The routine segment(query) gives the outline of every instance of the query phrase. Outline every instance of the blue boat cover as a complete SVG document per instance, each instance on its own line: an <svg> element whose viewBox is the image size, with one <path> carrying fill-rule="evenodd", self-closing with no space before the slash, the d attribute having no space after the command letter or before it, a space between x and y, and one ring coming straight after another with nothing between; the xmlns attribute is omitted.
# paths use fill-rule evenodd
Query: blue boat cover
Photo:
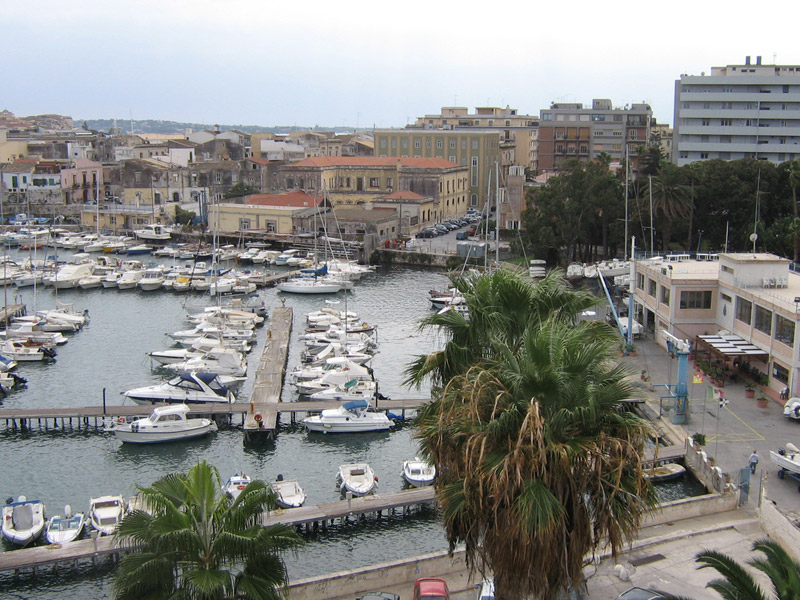
<svg viewBox="0 0 800 600"><path fill-rule="evenodd" d="M356 400L347 402L343 404L343 407L348 410L352 410L362 408L366 408L370 406L369 401L361 399L363 400Z"/></svg>

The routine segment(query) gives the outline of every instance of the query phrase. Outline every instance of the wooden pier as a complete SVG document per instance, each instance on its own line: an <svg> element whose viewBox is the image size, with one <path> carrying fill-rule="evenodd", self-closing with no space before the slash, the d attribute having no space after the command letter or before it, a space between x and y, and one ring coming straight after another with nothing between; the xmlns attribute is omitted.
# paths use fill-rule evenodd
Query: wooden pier
<svg viewBox="0 0 800 600"><path fill-rule="evenodd" d="M274 409L276 404L280 403L288 354L290 333L292 328L293 310L289 307L281 306L273 309L264 349L257 368L248 412L243 425L246 439L262 438L274 439L278 413Z"/></svg>
<svg viewBox="0 0 800 600"><path fill-rule="evenodd" d="M417 506L432 504L436 498L432 486L364 497L291 509L270 511L262 516L262 523L266 526L277 524L287 524L309 531L325 530L329 525L372 514L379 516L395 514L399 511L404 515ZM30 570L35 576L40 569L49 566L55 567L60 563L76 564L82 560L95 560L99 557L111 556L114 561L128 549L116 546L114 536L101 536L94 539L84 539L62 544L29 547L0 553L0 572Z"/></svg>
<svg viewBox="0 0 800 600"><path fill-rule="evenodd" d="M24 316L26 313L26 304L11 304L13 305L8 305L0 309L0 329L4 329L9 320L17 316Z"/></svg>

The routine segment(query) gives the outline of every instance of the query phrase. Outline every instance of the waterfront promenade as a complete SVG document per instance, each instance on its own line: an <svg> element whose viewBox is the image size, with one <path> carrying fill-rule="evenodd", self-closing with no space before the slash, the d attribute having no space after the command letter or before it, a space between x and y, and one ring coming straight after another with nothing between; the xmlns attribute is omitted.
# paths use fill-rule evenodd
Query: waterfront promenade
<svg viewBox="0 0 800 600"><path fill-rule="evenodd" d="M586 569L587 585L580 597L595 600L613 600L632 585L656 589L701 600L718 600L719 596L704 586L718 574L710 569L696 570L695 555L703 549L720 550L742 563L752 557L752 545L759 537L785 535L787 522L800 523L800 497L795 480L777 478L775 465L769 460L769 450L800 437L799 424L783 418L779 401L772 398L767 408L759 408L754 400L745 398L744 383L726 384L723 389L729 405L720 407L718 402L705 401L705 384L689 384L689 421L684 425L672 424L669 417L666 385L677 383L677 361L651 339L645 337L636 343L637 355L621 357L645 401L638 408L650 418L661 435L674 445L664 449L663 454L674 454L689 435L698 432L706 434L706 450L738 486L738 470L745 466L752 450L756 449L762 459L753 479L747 503L738 509L668 522L642 528L629 548L616 560L606 555ZM426 576L444 576L456 600L476 599L476 579L470 578L461 554L457 552L452 559L439 553L311 579L294 581L289 596L290 600L309 600L313 598L343 600L357 596L344 591L343 585L354 582L361 592L379 589L410 597L415 578ZM643 369L647 371L651 381L642 383L639 375Z"/></svg>

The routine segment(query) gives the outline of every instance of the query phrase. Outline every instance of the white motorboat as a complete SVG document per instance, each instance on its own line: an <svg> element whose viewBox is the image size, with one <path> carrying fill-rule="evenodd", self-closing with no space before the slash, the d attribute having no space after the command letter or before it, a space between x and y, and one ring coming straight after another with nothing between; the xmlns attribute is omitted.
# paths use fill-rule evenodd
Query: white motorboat
<svg viewBox="0 0 800 600"><path fill-rule="evenodd" d="M157 224L147 224L141 228L133 231L134 234L138 239L150 241L165 241L171 238L172 231L170 228Z"/></svg>
<svg viewBox="0 0 800 600"><path fill-rule="evenodd" d="M248 475L243 473L241 474L236 474L228 478L228 480L224 483L223 488L224 492L234 500L236 500L241 493L252 480Z"/></svg>
<svg viewBox="0 0 800 600"><path fill-rule="evenodd" d="M365 463L350 463L339 466L337 474L337 484L342 493L349 492L356 496L363 496L371 493L377 488L377 478L369 464Z"/></svg>
<svg viewBox="0 0 800 600"><path fill-rule="evenodd" d="M327 294L340 292L344 288L342 282L334 280L328 280L313 278L295 278L280 283L276 286L278 290L286 293L305 294Z"/></svg>
<svg viewBox="0 0 800 600"><path fill-rule="evenodd" d="M795 474L800 475L800 450L793 443L788 443L782 448L777 451L770 451L770 457L773 462L781 468L777 476L782 479L787 471Z"/></svg>
<svg viewBox="0 0 800 600"><path fill-rule="evenodd" d="M88 289L94 289L102 287L103 281L107 274L101 275L91 275L81 278L78 282L78 287L85 290Z"/></svg>
<svg viewBox="0 0 800 600"><path fill-rule="evenodd" d="M435 466L426 461L416 457L412 460L406 460L403 462L402 475L406 482L413 487L422 487L431 485L434 481L436 476L436 471Z"/></svg>
<svg viewBox="0 0 800 600"><path fill-rule="evenodd" d="M4 372L0 372L0 398L5 396L18 387L22 387L27 383L26 379L14 373Z"/></svg>
<svg viewBox="0 0 800 600"><path fill-rule="evenodd" d="M352 401L368 401L372 400L376 397L378 387L376 382L364 380L351 379L341 385L338 385L326 388L308 395L311 400L320 401L329 400L349 402Z"/></svg>
<svg viewBox="0 0 800 600"><path fill-rule="evenodd" d="M181 348L175 349L174 348L149 352L146 354L160 364L165 365L180 363L192 358L201 356L205 353L186 348Z"/></svg>
<svg viewBox="0 0 800 600"><path fill-rule="evenodd" d="M75 310L73 304L69 303L63 303L56 301L56 308L36 311L36 315L49 321L61 321L77 325L78 329L82 328L89 320L89 312L87 308L82 311Z"/></svg>
<svg viewBox="0 0 800 600"><path fill-rule="evenodd" d="M45 526L45 506L41 500L27 500L25 496L20 496L16 502L11 497L3 507L2 533L5 538L15 545L24 547L36 540L41 534Z"/></svg>
<svg viewBox="0 0 800 600"><path fill-rule="evenodd" d="M372 370L367 367L345 360L345 367L340 369L331 369L318 378L307 380L295 379L295 385L299 394L304 395L311 395L317 392L337 387L342 388L349 382L354 380L361 381L373 381L373 375Z"/></svg>
<svg viewBox="0 0 800 600"><path fill-rule="evenodd" d="M216 347L222 347L231 349L246 353L252 349L250 342L246 340L239 340L226 338L209 334L210 335L201 335L194 337L181 338L178 342L179 346L198 352L205 352Z"/></svg>
<svg viewBox="0 0 800 600"><path fill-rule="evenodd" d="M16 361L0 354L0 373L5 373L12 370L18 366Z"/></svg>
<svg viewBox="0 0 800 600"><path fill-rule="evenodd" d="M294 249L286 249L275 257L275 266L287 266L290 259L296 256L300 253L300 250Z"/></svg>
<svg viewBox="0 0 800 600"><path fill-rule="evenodd" d="M122 496L108 495L90 499L90 505L88 513L88 518L90 526L99 532L100 535L112 535L124 516L126 511L126 504Z"/></svg>
<svg viewBox="0 0 800 600"><path fill-rule="evenodd" d="M117 280L117 288L121 290L134 289L138 286L140 280L144 277L145 271L144 269L131 269L129 270L125 270Z"/></svg>
<svg viewBox="0 0 800 600"><path fill-rule="evenodd" d="M116 438L123 442L142 444L169 442L193 439L217 430L216 424L213 420L205 418L188 418L189 408L186 404L170 404L172 405L155 407L149 417L137 419L129 423L124 421L118 424L113 428Z"/></svg>
<svg viewBox="0 0 800 600"><path fill-rule="evenodd" d="M155 268L146 269L137 283L138 288L143 291L153 291L162 289L165 279L165 275L163 267L153 267Z"/></svg>
<svg viewBox="0 0 800 600"><path fill-rule="evenodd" d="M19 320L14 322L4 331L0 333L0 337L8 339L17 339L32 344L50 347L66 343L69 340L59 331L63 330L76 331L73 325L66 323L61 323L62 328L56 323L49 327L46 319L34 318L30 320Z"/></svg>
<svg viewBox="0 0 800 600"><path fill-rule="evenodd" d="M231 404L235 402L235 398L233 394L220 380L216 373L183 373L168 381L161 384L136 388L123 392L123 394L138 404L173 403L201 404L206 403L226 403Z"/></svg>
<svg viewBox="0 0 800 600"><path fill-rule="evenodd" d="M224 339L229 339L251 341L255 340L256 334L253 329L241 328L235 328L217 324L202 322L192 329L179 331L167 334L174 340L180 343L182 339L191 338L195 338L207 335L220 336Z"/></svg>
<svg viewBox="0 0 800 600"><path fill-rule="evenodd" d="M785 417L800 420L800 397L792 397L786 402L783 408L783 413Z"/></svg>
<svg viewBox="0 0 800 600"><path fill-rule="evenodd" d="M373 410L371 404L365 400L355 400L357 401L346 402L335 409L325 409L318 415L309 416L302 421L306 428L310 431L326 433L353 433L389 430L394 425L385 412Z"/></svg>
<svg viewBox="0 0 800 600"><path fill-rule="evenodd" d="M76 264L67 264L58 269L52 279L55 289L69 289L78 287L80 280L93 274L95 264L93 261Z"/></svg>
<svg viewBox="0 0 800 600"><path fill-rule="evenodd" d="M51 517L47 522L45 533L46 541L51 544L71 542L79 538L84 529L86 518L84 512L79 512L73 515L70 506L66 505L64 508L64 516L58 515Z"/></svg>
<svg viewBox="0 0 800 600"><path fill-rule="evenodd" d="M582 279L584 275L584 266L579 263L573 263L567 266L566 275L567 279L571 281Z"/></svg>
<svg viewBox="0 0 800 600"><path fill-rule="evenodd" d="M354 362L361 364L365 364L370 361L373 357L368 348L362 344L348 344L332 343L322 347L310 347L305 349L301 354L301 360L306 363L321 364L325 360L332 357L345 357Z"/></svg>
<svg viewBox="0 0 800 600"><path fill-rule="evenodd" d="M340 372L359 372L363 369L371 377L371 369L346 357L333 357L325 359L321 364L296 368L291 374L295 383L317 379L324 376L329 373Z"/></svg>
<svg viewBox="0 0 800 600"><path fill-rule="evenodd" d="M18 362L39 362L43 361L54 360L56 353L56 349L38 345L28 346L23 341L16 339L7 339L0 346L0 351L5 357Z"/></svg>
<svg viewBox="0 0 800 600"><path fill-rule="evenodd" d="M181 362L176 362L164 365L167 369L178 372L211 372L223 375L228 375L240 377L246 375L247 369L247 361L241 352L226 348L218 347L211 349L199 356L192 356Z"/></svg>
<svg viewBox="0 0 800 600"><path fill-rule="evenodd" d="M297 480L284 480L282 475L279 474L274 482L269 483L275 497L277 505L281 508L297 508L303 505L306 499L306 495Z"/></svg>

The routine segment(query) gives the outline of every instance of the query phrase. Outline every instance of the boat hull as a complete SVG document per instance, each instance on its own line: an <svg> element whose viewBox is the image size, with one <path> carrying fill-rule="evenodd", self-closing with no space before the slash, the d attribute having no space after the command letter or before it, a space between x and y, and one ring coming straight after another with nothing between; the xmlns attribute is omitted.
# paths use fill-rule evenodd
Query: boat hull
<svg viewBox="0 0 800 600"><path fill-rule="evenodd" d="M203 422L195 426L187 427L179 430L165 431L132 431L130 425L118 427L115 431L116 438L125 443L142 444L167 443L195 439L206 435L217 428L212 421L205 419L196 419Z"/></svg>
<svg viewBox="0 0 800 600"><path fill-rule="evenodd" d="M305 419L303 422L305 426L309 431L325 433L358 433L380 431L386 431L392 428L392 422L387 418L385 421L381 420L367 420L361 421L357 419L346 420L344 419L333 421L324 421L320 416L313 416Z"/></svg>

